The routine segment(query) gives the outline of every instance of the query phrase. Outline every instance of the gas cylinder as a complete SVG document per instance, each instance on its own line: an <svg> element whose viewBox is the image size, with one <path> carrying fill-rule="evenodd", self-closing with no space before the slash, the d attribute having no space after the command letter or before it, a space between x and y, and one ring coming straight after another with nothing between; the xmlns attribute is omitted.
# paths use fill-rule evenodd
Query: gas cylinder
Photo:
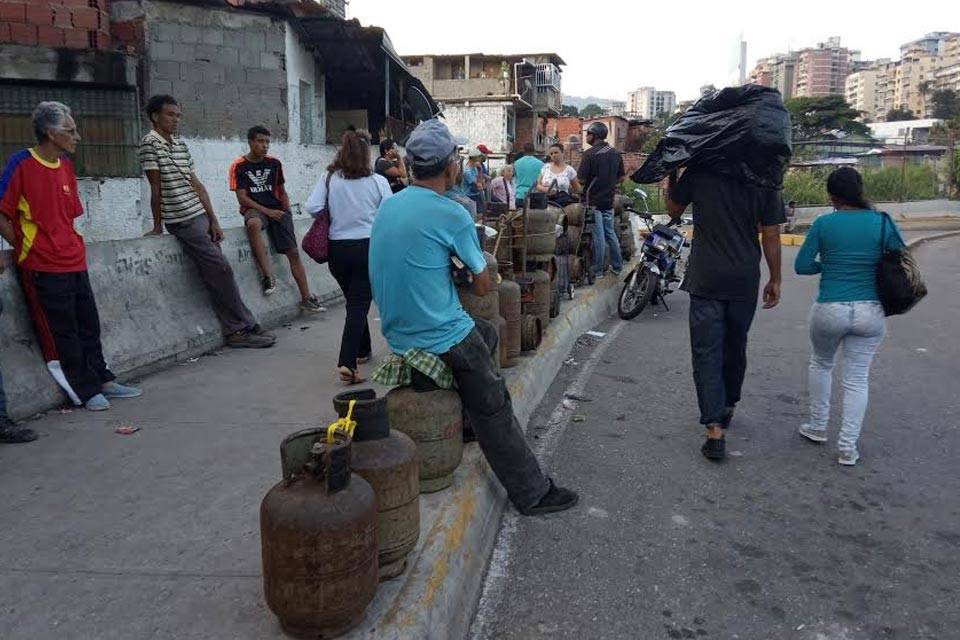
<svg viewBox="0 0 960 640"><path fill-rule="evenodd" d="M563 208L566 219L567 225L572 226L579 226L582 224L583 216L583 205L580 203L571 203Z"/></svg>
<svg viewBox="0 0 960 640"><path fill-rule="evenodd" d="M484 296L479 296L471 292L468 286L457 287L458 296L465 311L474 318L481 318L496 325L499 311L498 276L498 263L491 253L484 253L487 264L487 272L490 277L491 288Z"/></svg>
<svg viewBox="0 0 960 640"><path fill-rule="evenodd" d="M342 392L332 399L339 418L349 417L357 423L353 433L352 470L369 483L376 494L378 509L377 531L379 544L380 580L392 579L404 571L407 556L415 547L420 530L419 487L419 468L416 446L408 436L398 430L391 431L385 398L379 398L373 389ZM354 403L351 413L350 402Z"/></svg>
<svg viewBox="0 0 960 640"><path fill-rule="evenodd" d="M543 209L531 210L526 213L526 245L528 257L532 255L553 255L556 245L556 228L563 210L553 206Z"/></svg>
<svg viewBox="0 0 960 640"><path fill-rule="evenodd" d="M549 274L545 271L541 270L536 270L529 274L533 281L533 302L528 302L523 304L523 313L535 315L540 319L541 331L545 330L550 320L550 293L551 287Z"/></svg>
<svg viewBox="0 0 960 640"><path fill-rule="evenodd" d="M278 617L283 631L298 638L332 638L345 632L362 621L365 609L373 598L379 580L377 557L377 509L374 491L365 480L350 471L351 441L346 434L334 434L330 443L324 430L312 429L291 435L280 445L285 478L268 492L261 503L260 517L264 588L267 605ZM305 464L297 466L292 461L305 459Z"/></svg>
<svg viewBox="0 0 960 640"><path fill-rule="evenodd" d="M520 300L521 296L520 286L512 278L512 274L505 276L500 285L499 296L499 312L506 322L506 331L502 341L505 345L507 358L506 363L502 363L503 367L514 366L521 351L520 347L521 339L520 328L521 306Z"/></svg>
<svg viewBox="0 0 960 640"><path fill-rule="evenodd" d="M463 446L462 434L463 428L462 406L459 395L455 391L439 389L427 391L417 391L408 386L394 388L386 396L388 413L391 428L406 434L416 443L420 468L420 493L436 492L449 486L453 480L453 473L462 460Z"/></svg>
<svg viewBox="0 0 960 640"><path fill-rule="evenodd" d="M535 315L524 314L521 318L521 349L524 351L531 351L537 349L542 339L542 328L540 318Z"/></svg>

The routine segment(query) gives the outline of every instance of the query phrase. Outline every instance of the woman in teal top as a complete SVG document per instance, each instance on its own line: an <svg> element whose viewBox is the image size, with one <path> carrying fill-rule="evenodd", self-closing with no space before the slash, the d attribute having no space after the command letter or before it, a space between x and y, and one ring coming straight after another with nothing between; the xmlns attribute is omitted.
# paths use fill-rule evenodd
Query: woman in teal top
<svg viewBox="0 0 960 640"><path fill-rule="evenodd" d="M810 331L812 350L809 368L810 390L809 422L800 426L799 433L815 443L828 442L827 431L835 354L842 345L843 356L843 400L842 423L838 438L839 464L853 466L859 458L857 445L868 400L868 381L871 362L886 333L885 318L876 287L876 275L883 248L902 248L904 242L894 222L886 214L875 211L863 195L863 179L854 168L844 167L830 173L826 189L836 210L815 220L795 261L795 271L801 275L820 275L819 295L810 313Z"/></svg>

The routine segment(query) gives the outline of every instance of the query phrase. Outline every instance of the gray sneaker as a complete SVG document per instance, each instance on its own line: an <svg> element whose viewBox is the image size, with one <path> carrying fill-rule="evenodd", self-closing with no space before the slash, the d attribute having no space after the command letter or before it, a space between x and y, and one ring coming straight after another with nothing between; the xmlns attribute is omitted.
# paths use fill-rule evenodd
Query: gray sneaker
<svg viewBox="0 0 960 640"><path fill-rule="evenodd" d="M798 430L801 435L811 441L817 443L824 443L828 441L828 438L826 434L826 430L816 429L810 425L805 423L800 426Z"/></svg>
<svg viewBox="0 0 960 640"><path fill-rule="evenodd" d="M300 306L301 311L308 314L315 314L325 312L326 308L321 304L315 295L311 295L306 301L301 301Z"/></svg>
<svg viewBox="0 0 960 640"><path fill-rule="evenodd" d="M265 276L261 278L261 285L262 291L265 296L268 296L274 293L276 289L276 283L275 279L271 276Z"/></svg>
<svg viewBox="0 0 960 640"><path fill-rule="evenodd" d="M855 466L860 458L858 451L855 449L845 450L841 449L839 453L838 464L845 466Z"/></svg>
<svg viewBox="0 0 960 640"><path fill-rule="evenodd" d="M271 347L275 344L276 338L272 336L264 335L258 335L245 331L239 331L226 337L226 342L227 346L233 348L267 348Z"/></svg>

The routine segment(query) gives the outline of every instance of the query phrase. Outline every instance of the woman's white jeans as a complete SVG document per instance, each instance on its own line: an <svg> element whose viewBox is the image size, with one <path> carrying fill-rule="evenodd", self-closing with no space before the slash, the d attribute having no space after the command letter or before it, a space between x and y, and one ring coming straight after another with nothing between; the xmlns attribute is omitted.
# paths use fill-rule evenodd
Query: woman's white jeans
<svg viewBox="0 0 960 640"><path fill-rule="evenodd" d="M872 360L884 338L886 331L884 311L879 302L862 301L854 302L815 303L810 314L810 335L813 348L809 370L810 396L810 428L817 430L826 430L829 419L833 368L838 347L842 347L843 359L842 385L844 390L842 420L838 443L839 450L855 450L868 402L869 371Z"/></svg>

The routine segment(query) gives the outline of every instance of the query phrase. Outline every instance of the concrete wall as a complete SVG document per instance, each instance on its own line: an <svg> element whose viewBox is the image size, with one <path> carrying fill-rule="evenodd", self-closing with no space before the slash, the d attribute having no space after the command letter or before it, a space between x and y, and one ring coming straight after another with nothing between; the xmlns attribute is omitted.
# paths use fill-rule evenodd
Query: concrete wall
<svg viewBox="0 0 960 640"><path fill-rule="evenodd" d="M895 218L913 219L917 218L947 216L960 216L960 200L935 200L904 202L880 202L874 203L875 209L885 211ZM831 212L835 209L831 206L821 206L819 207L798 207L797 212L798 221L811 221L820 215Z"/></svg>
<svg viewBox="0 0 960 640"><path fill-rule="evenodd" d="M444 111L445 122L455 135L466 137L469 145L485 144L495 152L506 153L512 149L507 137L507 124L512 103L508 102L474 102L467 105L461 104L450 104L445 106Z"/></svg>
<svg viewBox="0 0 960 640"><path fill-rule="evenodd" d="M79 189L86 213L76 221L76 228L90 241L102 241L137 238L152 226L152 216L149 205L149 188L144 178L118 178L98 179L80 178ZM242 219L237 213L236 196L228 189L227 174L230 163L248 150L246 139L220 140L185 138L193 157L197 173L209 192L213 206L224 228L242 226ZM336 147L328 145L303 145L286 142L274 142L269 152L283 162L287 189L295 212L305 202L317 181L336 154Z"/></svg>
<svg viewBox="0 0 960 640"><path fill-rule="evenodd" d="M306 143L323 143L326 137L325 79L319 65L310 51L305 48L289 25L285 25L285 64L289 113L288 139L293 142ZM301 130L301 86L303 82L307 83L311 92L313 111L309 118L312 124L313 136L312 141L304 139Z"/></svg>
<svg viewBox="0 0 960 640"><path fill-rule="evenodd" d="M189 137L220 138L243 137L248 127L259 123L270 128L280 140L288 136L288 81L285 69L286 23L268 16L230 9L224 10L159 1L142 2L147 34L147 66L144 94L170 93L180 101L183 109L182 134Z"/></svg>
<svg viewBox="0 0 960 640"><path fill-rule="evenodd" d="M106 360L117 375L144 373L222 345L221 331L192 263L172 236L91 243L87 246L91 281L98 303ZM18 419L61 404L67 399L47 372L39 350L14 269L8 269L0 278L0 295L4 309L0 321L0 362L11 414ZM273 326L296 315L299 296L283 256L272 256L278 283L278 291L266 299L260 292L259 277L245 234L241 229L227 230L223 250L231 263L246 304L265 326ZM327 269L304 257L313 292L325 300L337 297L340 292ZM297 221L298 236L302 237L311 222L307 218ZM10 253L1 258L10 264Z"/></svg>

